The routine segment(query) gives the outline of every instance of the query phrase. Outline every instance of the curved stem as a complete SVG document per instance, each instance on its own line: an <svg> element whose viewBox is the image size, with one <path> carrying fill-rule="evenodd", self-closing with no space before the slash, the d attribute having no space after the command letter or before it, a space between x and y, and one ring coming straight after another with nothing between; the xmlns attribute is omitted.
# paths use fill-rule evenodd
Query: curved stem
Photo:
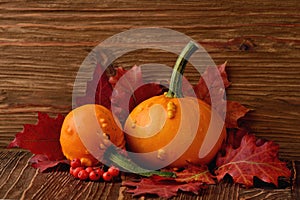
<svg viewBox="0 0 300 200"><path fill-rule="evenodd" d="M171 77L169 89L166 95L166 97L172 98L174 97L179 98L183 97L182 88L182 79L185 68L188 61L188 60L194 52L198 50L198 46L192 41L190 41L185 47L182 51L177 59L177 60L173 69L172 75Z"/></svg>
<svg viewBox="0 0 300 200"><path fill-rule="evenodd" d="M125 170L132 173L138 174L144 176L149 177L153 175L157 175L165 177L175 177L175 175L173 172L161 171L152 171L145 169L132 161L128 158L117 151L116 147L112 146L110 146L105 152L104 158L108 159L111 163L112 164Z"/></svg>

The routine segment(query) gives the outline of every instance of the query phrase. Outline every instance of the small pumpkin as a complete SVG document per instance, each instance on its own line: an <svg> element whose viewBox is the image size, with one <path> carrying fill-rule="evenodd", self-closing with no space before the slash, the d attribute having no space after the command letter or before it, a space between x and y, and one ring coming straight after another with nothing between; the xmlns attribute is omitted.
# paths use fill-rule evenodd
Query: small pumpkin
<svg viewBox="0 0 300 200"><path fill-rule="evenodd" d="M170 83L169 91L165 94L148 99L140 104L131 112L124 125L125 136L128 150L134 152L133 160L151 168L168 166L171 167L183 167L189 163L198 164L207 164L213 159L221 147L222 143L226 136L226 131L223 120L215 111L213 113L210 106L199 99L192 97L183 97L182 90L182 75L188 59L198 48L193 42L190 42L182 52L179 57L174 67Z"/></svg>
<svg viewBox="0 0 300 200"><path fill-rule="evenodd" d="M67 159L71 160L76 158L80 159L82 164L86 166L94 166L99 162L86 148L81 139L83 139L92 146L96 146L90 143L95 143L99 147L103 146L105 142L108 143L105 139L109 139L112 143L118 147L123 148L125 147L125 142L124 135L122 131L119 127L119 122L114 120L112 113L108 109L103 106L94 104L87 104L74 109L66 116L62 126L60 138L60 142L62 149L63 154L65 155ZM99 138L99 133L101 133L105 136L101 137L104 141L99 140L95 141L96 138Z"/></svg>
<svg viewBox="0 0 300 200"><path fill-rule="evenodd" d="M94 166L98 164L100 160L105 160L106 164L117 166L124 170L145 176L160 175L160 176L173 177L174 175L172 172L150 171L141 167L129 159L118 150L125 149L125 145L124 134L120 128L118 120L115 121L111 112L106 108L104 106L92 104L88 104L79 107L71 111L66 117L63 123L61 131L60 140L63 154L65 155L67 159L72 160L76 158L79 158L83 166ZM93 155L89 151L93 151ZM86 147L88 145L89 150Z"/></svg>

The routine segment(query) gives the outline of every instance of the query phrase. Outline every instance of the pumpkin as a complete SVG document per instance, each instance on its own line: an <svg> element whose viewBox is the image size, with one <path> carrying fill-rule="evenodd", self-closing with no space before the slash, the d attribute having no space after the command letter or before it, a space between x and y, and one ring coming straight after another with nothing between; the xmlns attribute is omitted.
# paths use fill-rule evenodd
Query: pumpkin
<svg viewBox="0 0 300 200"><path fill-rule="evenodd" d="M61 130L60 141L63 153L67 159L72 160L78 157L81 161L82 165L87 166L93 166L97 164L99 159L95 158L89 151L84 144L82 140L85 140L87 145L92 147L94 150L98 152L98 149L95 150L94 146L105 148L105 144L109 143L108 139L115 145L120 148L124 148L125 146L124 134L120 128L119 122L115 120L110 110L100 105L91 104L87 104L74 109L65 117ZM104 136L98 136L101 132ZM98 141L97 138L101 138Z"/></svg>
<svg viewBox="0 0 300 200"><path fill-rule="evenodd" d="M134 161L150 168L161 168L166 166L179 168L185 166L189 163L198 164L207 164L213 159L221 147L222 143L226 136L226 130L222 119L208 104L194 97L183 97L181 86L182 82L182 75L188 59L197 49L197 46L191 41L181 53L174 67L170 83L169 91L162 95L153 97L139 104L130 114L125 123L124 128L127 147L133 154L132 158Z"/></svg>
<svg viewBox="0 0 300 200"><path fill-rule="evenodd" d="M126 171L136 173L145 176L152 176L154 174L167 177L173 177L174 173L170 172L150 171L141 167L127 158L120 150L125 149L125 145L124 134L120 128L120 124L118 120L115 120L110 110L100 105L88 104L79 107L71 111L64 120L61 131L60 140L63 154L65 155L67 159L72 160L76 158L80 159L82 166L95 166L101 161L105 161L105 164L117 166Z"/></svg>

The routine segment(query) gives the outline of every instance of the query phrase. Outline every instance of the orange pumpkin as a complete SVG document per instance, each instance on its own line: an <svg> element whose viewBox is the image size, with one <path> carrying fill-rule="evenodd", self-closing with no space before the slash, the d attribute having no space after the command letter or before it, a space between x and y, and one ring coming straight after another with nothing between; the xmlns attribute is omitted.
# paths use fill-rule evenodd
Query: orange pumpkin
<svg viewBox="0 0 300 200"><path fill-rule="evenodd" d="M61 131L60 140L61 145L63 154L65 155L67 159L71 160L75 158L79 158L84 166L92 166L96 165L99 161L91 154L82 141L83 138L88 143L90 143L91 147L95 146L100 147L105 145L105 139L109 139L112 143L118 147L123 148L125 147L124 135L122 131L119 127L119 122L114 120L113 116L109 110L103 106L99 105L92 104L88 104L79 107L71 111L66 117L63 123ZM99 136L100 135L96 135L102 132L104 136L104 141L98 140Z"/></svg>
<svg viewBox="0 0 300 200"><path fill-rule="evenodd" d="M190 97L183 97L181 89L182 79L178 76L183 73L187 60L197 48L194 43L189 43L177 60L171 79L169 92L163 95L150 98L137 106L130 114L126 122L124 127L127 146L130 151L136 153L133 160L146 166L153 167L162 167L164 164L170 167L184 167L187 163L200 164L207 164L213 159L221 147L222 143L226 136L226 131L222 118L214 111L212 112L211 107L204 102L196 98Z"/></svg>

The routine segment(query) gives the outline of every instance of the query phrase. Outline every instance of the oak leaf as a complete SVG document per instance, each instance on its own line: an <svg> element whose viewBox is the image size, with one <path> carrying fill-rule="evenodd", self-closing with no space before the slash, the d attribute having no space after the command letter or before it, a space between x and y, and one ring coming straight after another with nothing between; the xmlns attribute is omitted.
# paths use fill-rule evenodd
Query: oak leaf
<svg viewBox="0 0 300 200"><path fill-rule="evenodd" d="M228 129L227 130L226 145L230 145L235 149L239 147L240 147L241 142L244 136L250 132L246 129L242 129L230 128Z"/></svg>
<svg viewBox="0 0 300 200"><path fill-rule="evenodd" d="M187 182L185 183L194 182L199 182L207 184L215 184L214 178L213 176L208 169L208 167L206 166L200 166L192 165L188 165L184 170L180 172L176 172L176 176L175 180L178 182Z"/></svg>
<svg viewBox="0 0 300 200"><path fill-rule="evenodd" d="M225 89L229 87L230 83L227 77L226 68L226 66L227 62L226 62L218 66L216 71L214 67L207 67L206 71L204 72L198 82L193 88L195 93L197 97L198 98L202 100L211 105L211 96L214 96L219 97L223 99L225 92L225 91L220 89ZM218 77L220 76L222 81L217 81L220 80Z"/></svg>
<svg viewBox="0 0 300 200"><path fill-rule="evenodd" d="M204 101L213 107L217 111L218 111L221 116L225 116L225 124L227 128L238 128L238 121L241 117L245 116L246 113L250 111L250 110L237 102L231 101L226 101L225 98L226 98L225 89L229 87L230 83L227 76L226 67L227 62L226 62L218 66L216 71L214 67L208 67L199 80L198 85L193 86L194 91L197 97L198 98ZM214 105L212 105L212 99L214 99ZM226 108L226 114L224 109L224 108Z"/></svg>
<svg viewBox="0 0 300 200"><path fill-rule="evenodd" d="M227 129L228 128L237 128L238 126L238 120L246 115L250 110L238 102L232 101L227 101L227 108L225 121Z"/></svg>
<svg viewBox="0 0 300 200"><path fill-rule="evenodd" d="M130 70L126 70L121 67L117 68L116 75L109 78L109 81L113 87L113 91L111 99L112 106L112 110L117 117L118 117L121 122L124 122L129 114L137 105L145 100L154 96L162 94L162 88L159 84L151 83L145 84L143 80L141 68L138 66L133 66Z"/></svg>
<svg viewBox="0 0 300 200"><path fill-rule="evenodd" d="M253 186L253 178L256 177L263 181L268 183L272 183L278 187L278 177L290 177L291 173L287 167L285 162L280 161L278 158L278 154L279 146L272 141L268 141L261 143L258 147L256 137L253 135L245 135L242 140L239 148L233 149L231 145L226 146L226 152L225 156L218 156L217 161L216 159L217 170L215 171L217 179L220 181L227 173L233 178L234 182L238 183L243 184L248 187Z"/></svg>
<svg viewBox="0 0 300 200"><path fill-rule="evenodd" d="M206 187L203 183L199 182L181 183L169 178L162 178L158 176L153 176L149 178L143 178L139 181L141 182L127 181L123 181L122 185L124 186L131 187L135 187L135 189L129 189L125 192L132 193L133 193L133 197L142 195L151 194L157 195L160 197L166 198L170 198L174 196L177 196L179 190L186 192L191 192L195 194L198 194L199 190Z"/></svg>

